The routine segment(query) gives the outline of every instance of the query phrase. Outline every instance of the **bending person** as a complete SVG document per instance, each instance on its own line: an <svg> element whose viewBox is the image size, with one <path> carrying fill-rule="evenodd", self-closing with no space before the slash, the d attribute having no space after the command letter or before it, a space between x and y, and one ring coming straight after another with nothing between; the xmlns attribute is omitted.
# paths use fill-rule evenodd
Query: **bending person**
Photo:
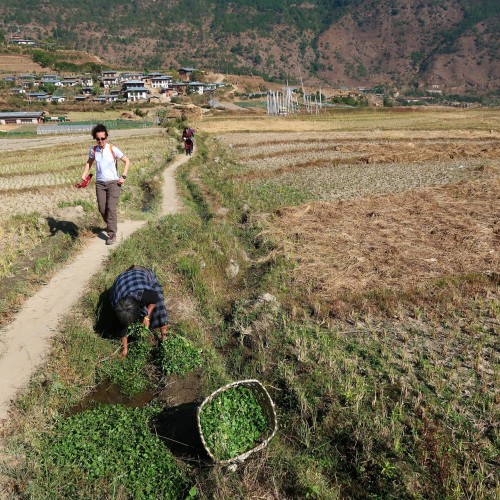
<svg viewBox="0 0 500 500"><path fill-rule="evenodd" d="M168 317L162 288L154 272L150 269L133 265L118 276L115 280L110 291L110 297L111 305L120 322L124 327L124 333L121 337L122 348L121 355L126 356L128 352L128 345L127 330L129 325L137 321L141 320L144 325L151 329L159 328L161 341L166 336Z"/></svg>

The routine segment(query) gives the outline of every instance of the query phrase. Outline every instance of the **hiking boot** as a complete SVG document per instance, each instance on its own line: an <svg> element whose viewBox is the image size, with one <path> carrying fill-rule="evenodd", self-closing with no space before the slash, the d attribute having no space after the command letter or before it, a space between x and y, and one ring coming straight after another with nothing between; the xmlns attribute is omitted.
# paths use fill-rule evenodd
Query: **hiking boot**
<svg viewBox="0 0 500 500"><path fill-rule="evenodd" d="M108 238L106 242L106 245L112 245L116 243L116 237L112 237L114 238Z"/></svg>

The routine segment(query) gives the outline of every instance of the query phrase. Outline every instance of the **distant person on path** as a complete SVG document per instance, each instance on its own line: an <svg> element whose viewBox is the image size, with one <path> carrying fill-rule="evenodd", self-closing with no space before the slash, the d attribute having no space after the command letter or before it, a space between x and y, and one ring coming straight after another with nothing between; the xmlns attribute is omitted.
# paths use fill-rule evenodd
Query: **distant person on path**
<svg viewBox="0 0 500 500"><path fill-rule="evenodd" d="M102 124L97 124L92 130L92 137L96 140L97 144L89 149L89 157L82 174L82 180L85 181L88 173L94 162L96 163L96 193L98 208L101 215L107 226L106 230L108 237L106 244L109 245L116 243L117 227L117 214L118 202L122 186L126 180L130 162L123 152L115 146L107 143L108 133L106 126ZM121 159L125 164L122 176L118 171L117 159Z"/></svg>
<svg viewBox="0 0 500 500"><path fill-rule="evenodd" d="M191 137L187 137L184 141L185 151L187 156L191 156L192 155L193 147L194 145L193 140Z"/></svg>
<svg viewBox="0 0 500 500"><path fill-rule="evenodd" d="M127 330L129 325L137 321L141 320L144 325L151 329L160 328L160 339L163 340L166 334L168 318L162 287L158 281L156 275L151 269L140 266L133 265L118 276L115 280L110 291L110 299L111 305L117 317L124 328L121 338L122 349L121 356L125 357L128 353L128 345Z"/></svg>
<svg viewBox="0 0 500 500"><path fill-rule="evenodd" d="M183 140L186 156L191 156L193 150L194 144L194 129L185 127L183 130L182 135L182 142Z"/></svg>

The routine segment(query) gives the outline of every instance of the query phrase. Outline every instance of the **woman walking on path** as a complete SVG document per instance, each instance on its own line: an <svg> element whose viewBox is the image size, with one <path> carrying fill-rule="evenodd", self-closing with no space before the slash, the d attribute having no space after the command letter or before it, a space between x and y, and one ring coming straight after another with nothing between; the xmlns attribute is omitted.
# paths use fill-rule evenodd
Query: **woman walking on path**
<svg viewBox="0 0 500 500"><path fill-rule="evenodd" d="M117 226L117 214L118 202L122 186L125 182L127 175L130 163L129 159L117 147L107 143L108 133L106 126L102 124L98 124L92 130L92 135L98 144L90 148L89 157L82 174L82 180L85 180L92 165L96 162L96 193L98 208L101 215L107 226L106 230L108 237L106 244L111 245L116 242ZM119 157L125 164L122 175L119 175L117 161Z"/></svg>

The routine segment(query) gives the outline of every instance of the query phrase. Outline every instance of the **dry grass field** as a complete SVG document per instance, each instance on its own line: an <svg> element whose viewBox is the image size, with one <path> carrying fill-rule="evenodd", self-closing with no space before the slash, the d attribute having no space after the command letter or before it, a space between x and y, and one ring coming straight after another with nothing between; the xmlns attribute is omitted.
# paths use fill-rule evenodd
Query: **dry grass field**
<svg viewBox="0 0 500 500"><path fill-rule="evenodd" d="M375 139L379 137L409 139L421 137L430 139L440 137L446 130L446 137L471 138L482 136L486 133L491 134L498 138L500 122L498 111L486 109L474 110L464 110L449 108L411 108L345 110L338 110L318 115L293 115L283 118L236 114L228 116L223 114L205 118L202 127L204 131L212 134L234 132L258 133L263 132L315 132L336 131L342 138L353 138L351 133L356 132L356 137Z"/></svg>
<svg viewBox="0 0 500 500"><path fill-rule="evenodd" d="M40 72L44 72L47 70L35 62L34 63L31 57L20 54L0 54L0 72L5 73L23 73Z"/></svg>
<svg viewBox="0 0 500 500"><path fill-rule="evenodd" d="M9 140L4 138L5 148L0 159L0 195L2 202L0 206L0 277L8 276L20 258L36 252L36 248L50 233L45 219L52 217L57 212L58 219L63 216L59 207L81 205L92 212L87 214L90 221L95 215L95 196L94 183L84 189L76 189L75 184L79 182L82 170L87 159L91 143L87 137L55 137ZM134 138L133 131L123 131L123 135L110 142L121 148L131 160L133 175L122 195L120 218L143 218L144 190L152 188L148 183L153 182L157 171L174 148L173 143L163 139L159 130L150 130L147 136L142 132ZM9 150L9 146L16 146L17 149Z"/></svg>
<svg viewBox="0 0 500 500"><path fill-rule="evenodd" d="M199 170L216 204L233 206L259 253L250 274L250 288L274 294L287 312L271 328L269 317L243 308L233 314L233 324L247 350L225 346L236 360L239 354L249 361L232 361L236 374L264 377L277 391L273 393L283 407L285 441L277 453L288 466L267 473L285 476L293 469L300 491L311 498L423 498L492 498L500 487L495 472L495 420L498 415L498 334L500 330L500 113L496 110L408 110L340 112L316 117L256 118L251 116L238 119L219 117L205 120L203 128L213 134L212 166Z"/></svg>
<svg viewBox="0 0 500 500"><path fill-rule="evenodd" d="M448 111L440 112L424 111L420 114L384 113L377 119L373 113L340 113L329 120L260 119L261 132L237 132L218 134L215 138L229 150L237 165L225 172L248 193L258 193L253 204L263 210L281 208L275 214L270 232L290 258L296 262L294 272L296 280L328 301L343 293L357 293L378 288L418 286L440 277L477 272L497 272L499 268L500 172L500 135L498 128L499 112L486 111L483 118L478 112ZM205 124L210 131L219 124L221 132L252 124L254 119L231 122L227 120ZM304 201L308 204L286 208L274 194L289 192L287 199ZM355 132L335 131L343 123L349 123ZM279 133L273 130L286 126L287 131ZM309 131L315 125L318 132Z"/></svg>
<svg viewBox="0 0 500 500"><path fill-rule="evenodd" d="M23 151L5 151L0 160L0 191L3 202L0 208L0 215L5 217L14 214L29 213L35 210L42 214L47 214L60 203L73 203L78 200L90 201L94 199L94 192L92 187L85 189L75 189L74 184L80 181L80 176L88 156L90 145L90 140L54 145L51 137L46 141L50 148L39 147L35 152L27 148ZM124 151L131 160L135 169L140 170L153 159L157 161L171 144L160 142L158 132L151 131L148 138L141 137L124 139L113 142Z"/></svg>

